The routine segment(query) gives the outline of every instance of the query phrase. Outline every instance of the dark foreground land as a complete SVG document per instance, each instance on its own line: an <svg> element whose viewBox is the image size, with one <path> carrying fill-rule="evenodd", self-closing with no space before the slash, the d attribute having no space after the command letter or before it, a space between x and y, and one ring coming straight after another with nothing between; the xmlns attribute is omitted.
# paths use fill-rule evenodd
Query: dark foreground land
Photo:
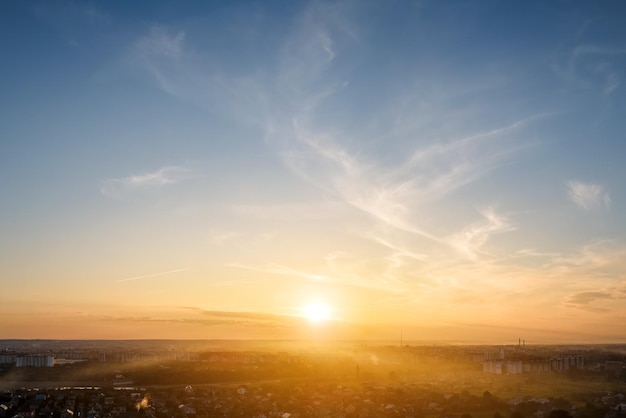
<svg viewBox="0 0 626 418"><path fill-rule="evenodd" d="M94 345L38 343L36 347L19 348L19 342L14 342L2 354L33 355L55 355L55 367L18 367L4 363L0 369L0 417L119 417L134 416L175 417L379 417L466 418L566 418L573 416L584 418L626 418L626 352L622 346L541 346L533 347L441 346L401 347L357 345L288 347L283 345L262 347L238 346L231 350L226 346L173 347L158 342L130 344ZM561 364L568 358L579 359L566 369L529 372L536 364Z"/></svg>

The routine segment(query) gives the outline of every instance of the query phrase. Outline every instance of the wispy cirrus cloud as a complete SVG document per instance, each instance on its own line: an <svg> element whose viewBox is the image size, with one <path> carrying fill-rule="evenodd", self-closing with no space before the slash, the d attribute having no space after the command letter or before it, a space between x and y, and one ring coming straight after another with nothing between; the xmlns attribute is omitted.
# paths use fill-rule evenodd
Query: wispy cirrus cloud
<svg viewBox="0 0 626 418"><path fill-rule="evenodd" d="M183 64L186 54L184 47L184 41L186 35L184 31L179 31L172 33L169 28L163 25L153 25L149 30L148 34L138 39L134 44L131 51L131 60L135 62L149 73L157 83L160 88L169 93L176 96L182 94L180 83L184 81L183 77L185 72ZM174 77L175 73L179 76Z"/></svg>
<svg viewBox="0 0 626 418"><path fill-rule="evenodd" d="M460 233L456 234L450 238L451 245L472 259L476 258L481 249L493 234L511 231L515 229L507 217L497 213L493 208L489 207L479 211L484 218L484 221L478 222L468 226Z"/></svg>
<svg viewBox="0 0 626 418"><path fill-rule="evenodd" d="M257 312L245 311L232 311L210 310L203 309L201 308L189 307L185 308L200 313L205 316L212 317L231 318L235 319L258 320L274 321L283 317L285 315L280 315L274 314Z"/></svg>
<svg viewBox="0 0 626 418"><path fill-rule="evenodd" d="M325 275L298 270L284 265L272 263L262 267L251 266L237 263L233 263L226 266L230 267L250 270L262 273L300 278L308 280L319 281L330 281L331 278Z"/></svg>
<svg viewBox="0 0 626 418"><path fill-rule="evenodd" d="M579 280L584 280L585 283L590 282L597 284L601 281L613 281L626 279L625 262L626 250L626 246L622 243L616 240L597 240L581 246L573 251L555 257L542 267L549 269L554 274L572 277L579 276Z"/></svg>
<svg viewBox="0 0 626 418"><path fill-rule="evenodd" d="M395 277L383 273L379 275L377 272L372 272L358 262L363 260L345 260L346 262L351 261L358 261L350 266L352 268L343 268L336 263L338 253L332 253L325 258L327 266L316 271L298 268L276 263L267 263L264 265L256 266L237 263L228 264L227 267L249 270L271 276L283 276L315 283L343 286L356 290L361 289L371 289L384 294L389 294L401 292L405 288L401 282L397 281Z"/></svg>
<svg viewBox="0 0 626 418"><path fill-rule="evenodd" d="M605 95L610 95L618 88L621 82L620 73L613 62L607 61L606 57L626 55L626 48L619 48L595 45L580 45L574 49L572 56L572 64L577 65L580 77L584 77L592 83L595 78L599 84L602 91ZM595 61L589 61L595 57Z"/></svg>
<svg viewBox="0 0 626 418"><path fill-rule="evenodd" d="M512 151L507 145L500 147L489 146L485 141L505 136L524 126L528 120L520 120L510 125L484 133L473 135L445 144L437 144L413 150L409 159L403 164L388 165L372 156L350 151L340 144L341 140L336 135L316 133L314 129L304 127L299 121L294 121L293 128L295 142L285 145L292 148L282 154L288 166L309 182L331 193L353 207L392 227L443 243L445 239L427 230L426 226L420 223L418 214L420 210L462 187L478 180L497 167Z"/></svg>
<svg viewBox="0 0 626 418"><path fill-rule="evenodd" d="M341 58L359 45L358 31L354 31L340 8L330 8L321 13L319 7L312 7L307 12L279 62L278 85L291 87L280 89L280 103L286 103L285 108L270 114L268 136L271 144L277 147L287 167L311 185L344 202L379 223L442 244L448 244L446 233L438 232L424 221L424 212L462 188L480 180L500 166L524 146L514 140L537 116L513 119L509 124L494 125L492 129L459 129L452 132L441 129L431 131L432 137L424 137L422 126L413 122L416 117L436 120L443 126L455 119L455 112L434 112L431 119L412 106L400 106L399 112L388 113L381 111L375 116L382 120L369 131L345 127L341 120L324 116L327 104L341 98L349 83L335 77L337 73L350 74L353 69L343 69ZM399 102L413 102L422 92L406 86L416 84L414 80L405 80L406 84L398 92ZM404 144L398 151L383 155L363 144ZM298 51L296 61L290 51ZM332 55L328 51L328 45L332 45ZM404 100L406 95L412 96L412 100ZM455 97L451 90L447 95Z"/></svg>
<svg viewBox="0 0 626 418"><path fill-rule="evenodd" d="M571 180L567 182L568 196L572 202L582 209L589 210L600 208L609 208L611 204L611 200L610 195L603 185L593 183L589 183Z"/></svg>
<svg viewBox="0 0 626 418"><path fill-rule="evenodd" d="M260 123L259 115L267 104L264 97L259 90L262 90L261 84L254 76L246 75L235 76L218 64L218 60L212 59L212 55L200 52L190 45L186 30L161 24L152 24L146 33L137 39L127 50L123 58L126 64L139 71L142 81L147 73L147 80L163 91L179 99L193 104L209 112L219 114L228 119L234 119L239 123Z"/></svg>
<svg viewBox="0 0 626 418"><path fill-rule="evenodd" d="M586 43L576 46L565 54L565 58L561 63L554 65L554 69L564 80L569 85L579 90L595 90L606 96L613 94L619 87L621 83L620 59L626 56L626 48L622 46L616 46Z"/></svg>
<svg viewBox="0 0 626 418"><path fill-rule="evenodd" d="M194 177L193 170L184 167L172 166L166 166L156 171L119 178L108 179L101 182L100 191L103 195L113 198L122 198L133 192L141 190L158 188L164 186L176 184Z"/></svg>
<svg viewBox="0 0 626 418"><path fill-rule="evenodd" d="M118 284L120 282L125 282L138 280L143 279L156 277L169 275L181 272L187 271L190 269L188 268L182 268L180 269L172 270L155 273L148 274L144 275L134 276L118 280L117 279Z"/></svg>

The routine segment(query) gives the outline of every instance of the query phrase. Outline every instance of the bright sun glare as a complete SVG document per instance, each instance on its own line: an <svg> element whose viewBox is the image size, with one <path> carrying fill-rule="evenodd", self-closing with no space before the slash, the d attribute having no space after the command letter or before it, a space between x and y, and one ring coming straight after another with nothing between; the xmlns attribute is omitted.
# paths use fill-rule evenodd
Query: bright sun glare
<svg viewBox="0 0 626 418"><path fill-rule="evenodd" d="M303 316L312 321L317 322L330 319L331 310L328 306L321 304L309 304L303 308Z"/></svg>

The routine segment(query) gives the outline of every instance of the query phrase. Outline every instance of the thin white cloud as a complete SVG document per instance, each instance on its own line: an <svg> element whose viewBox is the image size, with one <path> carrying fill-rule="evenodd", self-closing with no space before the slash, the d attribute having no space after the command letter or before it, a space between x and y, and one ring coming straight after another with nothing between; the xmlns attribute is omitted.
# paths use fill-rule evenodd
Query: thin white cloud
<svg viewBox="0 0 626 418"><path fill-rule="evenodd" d="M210 55L196 49L189 41L185 30L155 23L125 51L124 62L132 68L139 71L139 75L142 80L146 79L163 91L179 99L193 104L209 112L221 115L227 119L234 119L237 123L256 124L264 123L259 114L263 112L265 106L269 106L262 93L263 87L256 75L246 75L234 76L216 63Z"/></svg>
<svg viewBox="0 0 626 418"><path fill-rule="evenodd" d="M373 236L374 241L375 241L391 250L393 254L389 257L396 262L400 259L410 259L418 261L425 261L429 259L428 255L421 253L417 253L381 237L377 236Z"/></svg>
<svg viewBox="0 0 626 418"><path fill-rule="evenodd" d="M186 55L184 47L185 34L184 30L173 33L168 27L161 25L153 25L147 34L136 41L131 51L131 60L145 69L153 78L161 89L173 95L178 96L182 94L181 89L181 82L184 82L184 70L182 66L182 62ZM176 74L179 76L172 76Z"/></svg>
<svg viewBox="0 0 626 418"><path fill-rule="evenodd" d="M342 16L343 9L347 5L337 2L330 4L316 3L306 9L298 19L297 29L284 46L279 73L281 83L289 87L289 93L303 99L311 99L310 95L314 92L320 93L319 85L311 90L312 84L318 81L319 75L331 67L335 59L342 50L346 43L355 39L356 35L354 30L351 26Z"/></svg>
<svg viewBox="0 0 626 418"><path fill-rule="evenodd" d="M234 279L236 280L230 280L218 282L211 282L206 284L209 286L218 287L222 287L237 286L255 283L262 281L260 279L256 280L238 280Z"/></svg>
<svg viewBox="0 0 626 418"><path fill-rule="evenodd" d="M129 177L109 179L102 181L100 187L100 192L107 197L116 198L122 198L131 193L143 189L147 189L176 184L193 177L194 175L190 169L184 167L168 166L153 172L129 176Z"/></svg>
<svg viewBox="0 0 626 418"><path fill-rule="evenodd" d="M611 200L610 195L603 185L598 184L581 182L572 180L567 182L568 193L569 199L582 209L589 210L600 208L609 208L611 204Z"/></svg>
<svg viewBox="0 0 626 418"><path fill-rule="evenodd" d="M389 165L372 156L350 151L340 145L341 139L338 135L318 134L298 121L293 122L293 142L285 144L292 150L282 154L288 166L309 182L331 193L347 203L387 225L438 242L446 242L445 238L429 231L419 215L420 211L460 188L478 180L497 167L513 149L508 145L496 146L488 141L511 134L525 125L529 119L523 119L509 125L486 132L469 136L444 144L436 144L414 150L405 163Z"/></svg>
<svg viewBox="0 0 626 418"><path fill-rule="evenodd" d="M265 267L256 267L235 263L226 265L229 267L244 269L264 273L294 277L315 281L329 281L332 279L327 276L319 274L301 271L292 268L287 266L272 263Z"/></svg>
<svg viewBox="0 0 626 418"><path fill-rule="evenodd" d="M565 61L554 66L554 70L569 84L579 89L595 89L601 92L606 96L611 95L619 86L621 82L619 66L617 59L626 54L626 48L601 45L585 44L576 47L568 53Z"/></svg>
<svg viewBox="0 0 626 418"><path fill-rule="evenodd" d="M533 248L525 248L516 251L514 255L521 257L540 257L547 258L545 257L553 258L562 256L562 254L554 252L545 252L539 251Z"/></svg>
<svg viewBox="0 0 626 418"><path fill-rule="evenodd" d="M327 283L337 285L350 286L356 288L374 289L390 293L398 292L402 290L397 286L389 286L389 281L381 277L374 279L369 278L362 275L352 274L345 271L337 271L326 273L320 273L297 269L289 266L275 263L268 263L264 266L254 266L238 263L230 263L227 267L249 270L256 272L272 275L283 276L306 280L312 282ZM394 284L399 285L399 282Z"/></svg>
<svg viewBox="0 0 626 418"><path fill-rule="evenodd" d="M387 179L388 175L382 167L376 167L374 161L370 162L352 155L342 148L331 138L321 138L301 128L298 123L293 126L298 142L290 145L297 147L304 144L309 151L297 152L288 152L283 155L288 166L305 179L315 185L333 194L350 205L396 228L414 232L436 240L435 237L409 223L406 218L408 210L405 202L410 201L413 190L411 179Z"/></svg>
<svg viewBox="0 0 626 418"><path fill-rule="evenodd" d="M234 231L223 231L221 232L217 232L211 235L212 240L219 246L223 246L230 243L235 242L245 236L244 234Z"/></svg>
<svg viewBox="0 0 626 418"><path fill-rule="evenodd" d="M450 240L452 246L456 248L471 259L475 259L482 248L487 242L493 234L514 230L515 228L506 217L495 212L494 208L487 208L479 211L481 215L485 218L484 221L475 223L465 228L461 233L453 235Z"/></svg>
<svg viewBox="0 0 626 418"><path fill-rule="evenodd" d="M549 267L555 272L562 274L579 273L585 275L588 280L596 281L603 277L613 279L617 279L626 277L624 262L626 255L626 246L616 240L597 240L581 246L570 253L553 259Z"/></svg>
<svg viewBox="0 0 626 418"><path fill-rule="evenodd" d="M138 40L135 45L139 54L145 58L163 56L176 59L180 58L183 53L183 45L186 35L184 31L179 31L173 34L169 31L167 27L162 25L155 25L151 27L148 35Z"/></svg>
<svg viewBox="0 0 626 418"><path fill-rule="evenodd" d="M480 179L493 170L520 148L509 139L524 128L532 118L519 119L509 124L474 134L441 135L445 138L455 137L459 139L421 138L419 127L412 126L412 120L418 111L414 108L405 109L406 115L389 114L386 119L400 121L401 126L393 125L393 132L403 132L402 141L394 141L393 134L383 130L369 138L359 138L357 134L348 134L332 125L318 122L318 114L326 111L323 104L328 100L341 95L345 78L334 80L335 61L341 62L342 53L355 43L354 31L346 31L338 9L333 9L319 17L319 8L313 8L304 15L303 23L288 44L284 58L280 62L279 85L292 87L281 91L281 102L287 103L287 108L273 114L266 125L271 127L267 134L272 145L278 147L286 165L307 182L341 200L381 223L435 242L445 243L445 237L433 231L421 215L430 206L455 191ZM375 152L367 152L362 145L367 142L386 143L402 142L407 145L391 162ZM328 53L326 45L333 45L332 58ZM297 51L295 61L293 51Z"/></svg>
<svg viewBox="0 0 626 418"><path fill-rule="evenodd" d="M161 276L170 275L176 273L190 270L190 268L181 268L183 269L179 269L167 271L156 273L150 274L131 277L123 279L117 280L118 283L138 280L148 278L158 277Z"/></svg>

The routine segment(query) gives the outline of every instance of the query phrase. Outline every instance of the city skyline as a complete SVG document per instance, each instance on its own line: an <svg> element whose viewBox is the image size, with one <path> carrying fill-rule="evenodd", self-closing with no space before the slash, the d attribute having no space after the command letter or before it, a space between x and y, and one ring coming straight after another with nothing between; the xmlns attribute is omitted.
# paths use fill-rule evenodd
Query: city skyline
<svg viewBox="0 0 626 418"><path fill-rule="evenodd" d="M563 4L557 1L501 2L259 2L68 2L7 2L1 5L0 185L3 192L0 208L0 338L135 339L382 339L415 341L526 342L626 343L620 324L626 323L625 118L626 27L622 24L626 6L617 1Z"/></svg>

